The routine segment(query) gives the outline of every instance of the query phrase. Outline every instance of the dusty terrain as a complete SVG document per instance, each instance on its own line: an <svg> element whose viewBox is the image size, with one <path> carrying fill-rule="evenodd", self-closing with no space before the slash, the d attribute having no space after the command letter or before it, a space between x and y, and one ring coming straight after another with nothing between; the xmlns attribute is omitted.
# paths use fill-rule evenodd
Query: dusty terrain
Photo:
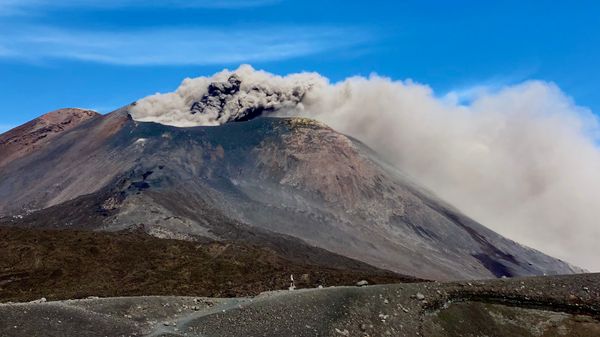
<svg viewBox="0 0 600 337"><path fill-rule="evenodd" d="M490 336L599 336L600 330L600 274L475 281L459 283L420 283L357 287L340 287L266 293L253 298L217 299L186 297L144 297L78 300L74 301L0 305L0 335L16 337L55 336L201 336L205 337L228 336L338 336Z"/></svg>
<svg viewBox="0 0 600 337"><path fill-rule="evenodd" d="M374 268L363 263L310 247L295 246L282 241L283 247L274 246L269 248L231 242L194 242L156 238L141 231L112 233L65 230L32 230L0 228L0 302L15 301L29 301L43 297L52 300L84 298L88 296L114 297L118 296L175 295L223 297L252 296L264 291L286 289L290 286L290 276L295 275L295 284L298 288L341 285L352 285L364 279L373 284L400 282L413 282L417 279Z"/></svg>

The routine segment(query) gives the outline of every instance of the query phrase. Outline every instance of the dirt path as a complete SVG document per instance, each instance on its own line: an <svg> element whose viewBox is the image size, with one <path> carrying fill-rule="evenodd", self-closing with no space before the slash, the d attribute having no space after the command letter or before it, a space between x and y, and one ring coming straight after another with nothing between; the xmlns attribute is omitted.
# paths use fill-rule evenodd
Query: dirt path
<svg viewBox="0 0 600 337"><path fill-rule="evenodd" d="M14 337L91 336L190 336L195 337L242 336L248 337L257 336L452 336L553 336L557 335L598 336L600 331L600 273L583 275L480 281L457 283L434 283L402 284L364 287L341 287L265 293L254 298L218 299L183 297L147 297L92 299L73 301L0 305L0 335Z"/></svg>

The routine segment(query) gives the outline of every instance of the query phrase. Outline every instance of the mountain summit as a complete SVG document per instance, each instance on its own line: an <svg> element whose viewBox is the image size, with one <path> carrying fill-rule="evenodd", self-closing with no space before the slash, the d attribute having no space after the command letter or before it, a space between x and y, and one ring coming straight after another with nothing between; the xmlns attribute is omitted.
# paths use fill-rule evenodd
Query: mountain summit
<svg viewBox="0 0 600 337"><path fill-rule="evenodd" d="M313 120L301 118L255 118L248 121L212 126L183 128L132 120L129 106L104 116L91 115L82 119L80 110L63 110L77 125L56 131L52 138L15 156L10 141L31 135L30 128L20 127L2 136L0 158L8 158L0 168L0 214L2 224L11 226L106 231L141 229L156 237L189 240L230 240L268 246L276 241L320 251L329 252L406 275L438 280L572 273L580 269L509 240L486 228L422 188L361 143ZM200 100L212 109L222 109L221 95L235 95L235 78L229 87L212 88L212 96ZM249 117L255 114L244 109L242 115Z"/></svg>
<svg viewBox="0 0 600 337"><path fill-rule="evenodd" d="M76 127L86 121L100 116L97 112L89 110L75 109L61 109L46 114L10 131L0 135L0 152L2 155L0 158L0 167L9 162L20 157L25 156L39 148L63 132Z"/></svg>

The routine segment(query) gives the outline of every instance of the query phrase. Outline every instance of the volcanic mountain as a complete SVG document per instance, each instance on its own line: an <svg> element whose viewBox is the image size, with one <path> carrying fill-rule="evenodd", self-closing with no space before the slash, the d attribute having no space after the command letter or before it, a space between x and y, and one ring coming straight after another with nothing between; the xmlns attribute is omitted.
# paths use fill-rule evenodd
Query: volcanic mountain
<svg viewBox="0 0 600 337"><path fill-rule="evenodd" d="M314 120L299 118L259 118L260 111L245 111L243 119L218 126L178 127L133 120L130 105L106 115L75 109L58 110L0 136L0 218L1 225L24 228L71 229L100 231L141 230L156 237L192 241L232 241L296 252L314 260L327 256L346 262L350 259L402 274L436 280L572 273L582 270L505 238L481 225L421 187L360 142ZM202 113L201 107L221 108L220 101L204 99L203 103L194 105L194 113Z"/></svg>

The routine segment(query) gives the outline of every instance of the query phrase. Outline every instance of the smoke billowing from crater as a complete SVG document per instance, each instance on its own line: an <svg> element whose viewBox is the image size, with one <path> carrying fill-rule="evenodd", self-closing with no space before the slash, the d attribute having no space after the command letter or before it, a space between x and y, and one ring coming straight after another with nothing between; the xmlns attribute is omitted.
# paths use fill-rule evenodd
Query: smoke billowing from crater
<svg viewBox="0 0 600 337"><path fill-rule="evenodd" d="M178 126L217 125L230 121L245 120L260 114L279 115L298 115L315 118L342 132L360 139L402 170L466 213L490 228L515 240L587 268L599 271L600 239L600 151L597 141L600 129L596 118L589 110L579 107L552 83L532 81L492 91L482 89L471 93L468 104L461 104L461 93L451 93L438 98L428 86L408 81L394 81L378 76L350 78L338 83L331 83L316 73L302 73L281 77L244 66L233 72L223 71L213 76L185 80L176 92L151 96L139 101L132 111L134 119Z"/></svg>
<svg viewBox="0 0 600 337"><path fill-rule="evenodd" d="M185 79L176 92L164 94L157 94L140 100L132 110L133 117L140 121L151 121L169 125L178 126L219 125L227 122L248 120L254 117L267 113L283 113L297 110L307 92L315 86L325 87L328 81L317 74L299 74L281 77L264 72L255 70L249 66L242 66L234 72L224 71L219 73L210 78L202 77L191 79Z"/></svg>

